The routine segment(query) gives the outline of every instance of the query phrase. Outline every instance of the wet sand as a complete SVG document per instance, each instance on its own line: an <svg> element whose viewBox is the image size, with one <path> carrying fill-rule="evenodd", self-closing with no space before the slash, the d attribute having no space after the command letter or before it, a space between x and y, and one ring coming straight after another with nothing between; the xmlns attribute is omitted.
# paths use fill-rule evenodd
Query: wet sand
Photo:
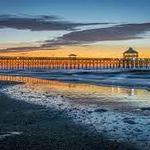
<svg viewBox="0 0 150 150"><path fill-rule="evenodd" d="M76 124L66 115L64 111L46 108L42 106L28 103L21 101L17 101L1 93L0 94L0 149L5 150L36 150L40 149L47 150L59 150L57 149L66 150L119 150L136 149L128 143L120 143L113 140L107 140L107 138L91 130L87 127ZM11 84L8 82L1 82L1 88L5 86Z"/></svg>

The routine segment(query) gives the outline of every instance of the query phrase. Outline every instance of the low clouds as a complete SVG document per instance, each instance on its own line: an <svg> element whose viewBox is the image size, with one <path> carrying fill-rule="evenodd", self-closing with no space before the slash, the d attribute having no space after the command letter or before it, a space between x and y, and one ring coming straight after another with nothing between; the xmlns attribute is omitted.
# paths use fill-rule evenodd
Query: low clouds
<svg viewBox="0 0 150 150"><path fill-rule="evenodd" d="M41 48L54 47L56 47L54 48L62 46L75 45L81 44L83 43L79 41L67 40L66 40L62 38L59 38L55 40L48 40L43 42L45 43L41 45Z"/></svg>
<svg viewBox="0 0 150 150"><path fill-rule="evenodd" d="M82 43L78 42L72 41L61 40L63 39L58 40L59 39L55 40L49 40L42 42L44 43L39 46L31 46L19 47L15 47L3 49L0 50L0 52L5 52L3 53L8 52L25 52L30 51L45 50L45 49L48 50L46 49L51 50L55 50L62 46L77 45Z"/></svg>
<svg viewBox="0 0 150 150"><path fill-rule="evenodd" d="M126 24L118 25L111 27L105 28L93 29L81 31L77 31L66 34L61 37L61 39L65 40L66 41L71 41L82 42L82 43L86 42L90 42L107 41L112 41L123 40L138 39L142 38L142 35L140 35L146 32L146 31L150 31L150 23L143 23L141 24ZM60 40L60 38L58 39Z"/></svg>
<svg viewBox="0 0 150 150"><path fill-rule="evenodd" d="M33 47L29 46L25 46L27 47L17 47L2 49L0 50L1 54L3 51L4 53L7 52L24 52L36 50L40 49L40 47L32 46Z"/></svg>
<svg viewBox="0 0 150 150"><path fill-rule="evenodd" d="M75 30L76 28L76 27L92 25L105 24L109 24L107 23L77 23L66 21L61 20L59 17L51 15L32 16L28 16L26 15L22 16L8 15L0 15L0 28L11 28L21 30L39 31L49 31L66 30Z"/></svg>
<svg viewBox="0 0 150 150"><path fill-rule="evenodd" d="M55 49L61 47L59 46L73 45L88 44L101 41L116 41L127 40L140 39L144 38L143 34L149 31L150 31L150 23L145 23L127 24L123 24L117 25L111 24L112 26L100 28L82 30L78 29L77 31L77 27L83 26L104 24L105 25L109 24L110 23L74 23L72 22L62 21L59 17L55 16L28 16L24 17L8 15L0 15L0 28L12 28L24 30L37 31L46 31L46 30L50 31L57 30L55 31L63 30L68 31L69 29L69 33L65 34L64 35L52 40L49 40L43 41L41 45L37 47L25 47L11 48L5 50L8 51L23 51L28 50L49 49Z"/></svg>
<svg viewBox="0 0 150 150"><path fill-rule="evenodd" d="M102 41L113 41L128 40L137 39L141 39L144 37L141 35L148 31L150 31L150 23L143 23L141 24L128 24L116 25L112 27L103 28L86 30L80 31L76 31L65 34L61 37L60 37L55 40L49 40L45 41L43 45L41 45L42 48L47 47L51 47L56 46L54 47L68 45L72 45L87 44Z"/></svg>
<svg viewBox="0 0 150 150"><path fill-rule="evenodd" d="M19 47L15 47L3 49L0 49L0 53L13 52L27 52L32 51L43 50L47 49L45 50L49 49L47 50L54 50L58 49L58 46L44 46L40 45L42 46L33 46Z"/></svg>

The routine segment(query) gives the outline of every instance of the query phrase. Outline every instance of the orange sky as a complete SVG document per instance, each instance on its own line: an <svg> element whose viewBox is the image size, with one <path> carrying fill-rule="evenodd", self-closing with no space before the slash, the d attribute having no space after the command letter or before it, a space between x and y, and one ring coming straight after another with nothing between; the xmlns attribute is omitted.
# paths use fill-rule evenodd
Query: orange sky
<svg viewBox="0 0 150 150"><path fill-rule="evenodd" d="M122 53L129 48L126 46L121 46L123 45L117 46L107 45L92 45L90 46L65 46L60 48L56 50L39 50L24 52L7 52L0 53L0 56L25 56L42 57L65 57L72 53L77 55L79 57L100 57L98 58L111 57L113 58L118 57L122 57ZM137 50L138 50L140 57L150 58L150 47L143 47L137 46L139 47L132 47Z"/></svg>

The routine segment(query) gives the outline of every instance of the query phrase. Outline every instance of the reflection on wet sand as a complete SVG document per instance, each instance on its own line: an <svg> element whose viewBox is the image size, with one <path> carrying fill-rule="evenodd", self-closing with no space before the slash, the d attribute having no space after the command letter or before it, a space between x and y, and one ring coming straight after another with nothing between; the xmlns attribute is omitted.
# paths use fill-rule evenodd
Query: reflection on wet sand
<svg viewBox="0 0 150 150"><path fill-rule="evenodd" d="M64 83L62 82L51 80L38 79L31 77L9 76L0 76L0 80L11 81L17 81L24 82L24 84L20 84L13 86L3 88L2 92L17 101L24 101L33 104L43 106L46 108L50 108L64 112L71 119L76 123L79 124L88 126L90 131L95 131L108 137L108 139L120 141L125 142L129 142L135 145L140 149L147 150L150 146L150 140L149 117L150 113L149 109L150 105L149 96L150 98L150 92L146 90L142 89L132 89L119 87L115 86L111 87L107 86L99 86L87 84Z"/></svg>
<svg viewBox="0 0 150 150"><path fill-rule="evenodd" d="M68 97L72 97L77 99L79 98L81 102L81 98L87 98L89 102L90 97L91 98L95 98L97 102L98 100L102 102L103 100L112 101L112 102L117 101L117 102L122 101L134 101L145 102L146 104L150 103L149 99L150 93L149 91L142 89L133 89L114 86L98 86L89 84L73 83L69 83L52 80L48 80L35 78L31 77L13 76L4 75L0 75L0 80L11 81L17 81L22 82L31 87L33 91L34 90L37 91L37 90L41 91L46 92L54 91L60 94ZM102 98L105 97L104 99ZM36 83L36 87L35 85Z"/></svg>

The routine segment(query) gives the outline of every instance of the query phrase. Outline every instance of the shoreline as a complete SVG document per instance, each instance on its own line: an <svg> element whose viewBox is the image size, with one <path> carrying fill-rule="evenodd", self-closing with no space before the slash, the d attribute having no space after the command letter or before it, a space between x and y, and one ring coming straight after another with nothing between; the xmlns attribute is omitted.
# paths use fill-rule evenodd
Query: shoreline
<svg viewBox="0 0 150 150"><path fill-rule="evenodd" d="M69 149L94 149L92 150L104 149L121 150L130 148L135 149L128 143L120 143L113 140L108 140L101 135L96 134L91 131L85 126L81 126L72 122L62 111L55 110L49 109L39 105L31 104L21 101L16 101L1 93L0 97L1 101L0 101L2 109L0 109L2 112L0 113L1 117L0 123L2 136L10 133L19 133L0 140L0 148L4 150L13 149L18 149L22 148L26 149L30 148L31 149L39 148L46 149L58 149L58 148L71 150ZM5 84L8 85L8 82Z"/></svg>
<svg viewBox="0 0 150 150"><path fill-rule="evenodd" d="M50 75L55 75L55 72L54 74L42 72L38 76L37 73L27 73L23 74L18 72L19 73L10 73L10 74L6 72L7 73L0 73L0 75L12 76L28 77L28 78L32 77L34 78L46 80L57 81L65 83L85 84L86 84L98 86L103 86L112 87L114 86L122 88L128 88L133 89L131 88L138 89L142 89L150 91L150 86L149 77L145 79L146 78L142 79L138 78L136 80L132 80L132 78L120 77L122 78L118 79L120 80L111 78L108 81L108 78L104 80L99 79L94 81L86 81L89 79L85 79L84 81L84 77L82 80L72 79L63 79L55 77L51 78L50 79ZM109 72L109 73L99 73L102 74L111 74L111 73L116 74L120 74L121 76L120 72L118 73ZM71 76L75 74L73 73L66 73L66 75L67 75ZM128 72L131 73L137 73L135 72ZM92 73L90 72L85 72L88 73ZM147 82L144 81L147 79ZM148 72L150 72L149 70Z"/></svg>
<svg viewBox="0 0 150 150"><path fill-rule="evenodd" d="M147 150L147 148L150 143L147 141L143 141L143 139L148 138L149 138L149 135L148 126L145 130L146 123L149 127L147 120L148 122L148 117L142 118L144 117L137 118L137 116L127 112L128 113L122 113L111 111L104 107L98 106L89 105L85 106L79 104L71 103L63 96L58 94L53 91L45 92L47 93L40 92L36 89L34 83L32 87L32 85L20 84L21 85L17 85L10 87L12 88L6 88L3 92L7 94L18 102L27 102L27 103L32 105L33 104L39 106L41 106L47 109L53 110L53 109L63 114L76 125L82 126L87 128L93 132L97 133L97 135L105 135L107 140L113 141L115 143L131 143L127 145L132 145L132 144L144 149L145 150ZM39 84L38 87L42 88ZM136 139L137 137L138 135L138 139ZM14 92L17 91L16 93ZM142 129L141 127L142 124ZM142 133L143 135L140 134Z"/></svg>

